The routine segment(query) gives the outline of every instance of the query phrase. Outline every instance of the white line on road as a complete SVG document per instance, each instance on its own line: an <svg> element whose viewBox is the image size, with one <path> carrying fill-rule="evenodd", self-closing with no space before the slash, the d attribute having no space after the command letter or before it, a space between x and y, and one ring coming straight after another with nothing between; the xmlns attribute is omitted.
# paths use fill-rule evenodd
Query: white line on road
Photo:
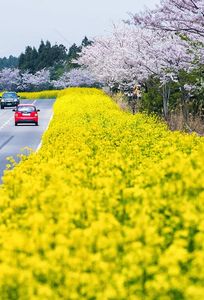
<svg viewBox="0 0 204 300"><path fill-rule="evenodd" d="M0 130L1 130L7 126L13 119L13 116L11 117L4 123L2 125L0 128Z"/></svg>
<svg viewBox="0 0 204 300"><path fill-rule="evenodd" d="M14 138L14 136L10 136L0 147L0 150Z"/></svg>

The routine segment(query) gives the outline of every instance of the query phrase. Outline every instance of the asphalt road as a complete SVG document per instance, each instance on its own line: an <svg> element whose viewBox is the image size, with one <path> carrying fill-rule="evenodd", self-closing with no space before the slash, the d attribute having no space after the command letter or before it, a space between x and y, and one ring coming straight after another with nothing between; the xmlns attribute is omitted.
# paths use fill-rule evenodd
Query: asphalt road
<svg viewBox="0 0 204 300"><path fill-rule="evenodd" d="M14 112L11 110L14 108L5 108L4 110L0 110L0 184L2 181L2 176L8 162L7 157L12 156L18 162L18 154L27 154L30 152L22 148L28 147L31 148L35 151L37 150L41 142L42 135L47 128L52 116L53 112L53 105L55 101L54 99L40 99L38 100L21 100L21 103L32 103L40 110L39 115L39 126L35 126L35 124L20 124L17 126L14 125Z"/></svg>

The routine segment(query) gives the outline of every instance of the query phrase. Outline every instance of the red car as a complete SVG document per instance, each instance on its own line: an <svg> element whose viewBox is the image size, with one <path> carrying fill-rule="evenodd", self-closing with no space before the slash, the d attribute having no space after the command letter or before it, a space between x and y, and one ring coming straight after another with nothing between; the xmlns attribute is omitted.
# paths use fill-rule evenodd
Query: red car
<svg viewBox="0 0 204 300"><path fill-rule="evenodd" d="M20 123L35 123L36 126L38 126L38 113L40 110L36 108L33 104L19 104L13 111L15 112L14 116L15 122L15 126L19 125L17 124Z"/></svg>

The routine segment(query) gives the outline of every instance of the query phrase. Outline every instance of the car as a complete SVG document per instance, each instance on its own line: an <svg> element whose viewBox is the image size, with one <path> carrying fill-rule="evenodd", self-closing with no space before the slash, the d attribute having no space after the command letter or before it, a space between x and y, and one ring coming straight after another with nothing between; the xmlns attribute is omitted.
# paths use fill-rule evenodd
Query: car
<svg viewBox="0 0 204 300"><path fill-rule="evenodd" d="M0 98L0 103L1 109L5 109L3 108L8 107L16 106L20 104L20 99L19 101L20 97L19 97L16 92L4 92Z"/></svg>
<svg viewBox="0 0 204 300"><path fill-rule="evenodd" d="M16 126L20 123L34 123L37 127L38 125L38 113L40 110L36 108L33 104L20 104L16 107L17 108L12 110L15 112L14 115L15 126Z"/></svg>

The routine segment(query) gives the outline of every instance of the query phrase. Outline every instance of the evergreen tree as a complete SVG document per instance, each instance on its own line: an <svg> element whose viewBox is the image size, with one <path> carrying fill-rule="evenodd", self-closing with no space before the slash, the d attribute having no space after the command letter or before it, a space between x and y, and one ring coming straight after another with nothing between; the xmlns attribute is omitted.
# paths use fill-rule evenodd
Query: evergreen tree
<svg viewBox="0 0 204 300"><path fill-rule="evenodd" d="M82 41L81 45L82 47L86 47L93 44L93 41L90 40L85 36L83 40Z"/></svg>
<svg viewBox="0 0 204 300"><path fill-rule="evenodd" d="M11 55L7 58L6 57L0 58L0 70L4 69L5 68L16 68L18 65L19 58L15 57Z"/></svg>
<svg viewBox="0 0 204 300"><path fill-rule="evenodd" d="M82 41L80 46L78 46L74 43L69 49L67 54L67 50L65 46L61 44L56 44L52 46L50 42L41 40L40 44L38 48L27 46L24 53L21 54L19 58L19 62L18 66L21 71L27 71L34 74L36 72L43 69L49 69L51 73L51 78L57 79L62 76L63 72L68 71L74 68L78 68L80 66L74 62L79 56L83 47L87 47L93 43L85 36Z"/></svg>
<svg viewBox="0 0 204 300"><path fill-rule="evenodd" d="M36 48L34 46L32 50L31 61L32 66L31 71L32 73L36 72L38 70L37 67L38 56L38 52Z"/></svg>
<svg viewBox="0 0 204 300"><path fill-rule="evenodd" d="M79 45L79 47L74 43L69 49L67 57L67 63L66 67L67 71L72 69L73 68L78 68L79 66L78 64L73 61L76 60L78 58L81 51L81 47Z"/></svg>
<svg viewBox="0 0 204 300"><path fill-rule="evenodd" d="M19 60L19 68L23 71L27 70L32 73L43 69L52 67L56 65L63 65L63 64L67 57L67 50L64 45L59 45L55 44L53 47L49 41L46 41L46 43L42 40L38 49L37 51L35 47L31 48L30 46L26 47L25 53L21 53Z"/></svg>

